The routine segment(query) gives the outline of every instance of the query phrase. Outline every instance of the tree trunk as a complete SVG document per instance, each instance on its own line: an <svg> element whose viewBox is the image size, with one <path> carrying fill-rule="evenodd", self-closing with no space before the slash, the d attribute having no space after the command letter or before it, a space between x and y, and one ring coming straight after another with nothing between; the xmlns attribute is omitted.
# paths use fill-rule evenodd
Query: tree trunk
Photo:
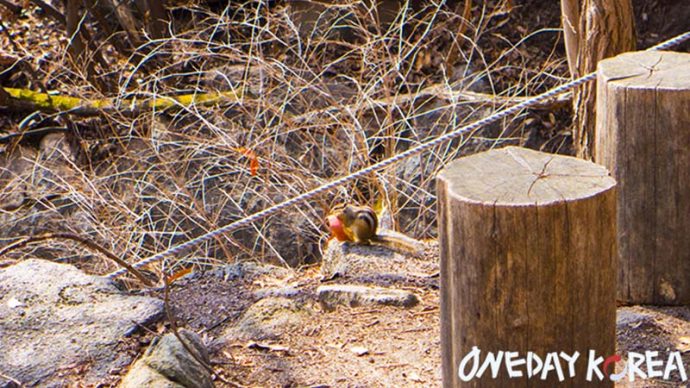
<svg viewBox="0 0 690 388"><path fill-rule="evenodd" d="M598 61L625 52L635 50L634 16L631 0L561 0L562 15L567 57L572 77L576 78L596 70ZM575 90L573 102L574 106L574 122L573 141L578 157L590 160L594 154L593 145L595 126L595 84L590 82Z"/></svg>
<svg viewBox="0 0 690 388"><path fill-rule="evenodd" d="M690 54L659 51L647 51L623 54L601 62L598 71L598 106L595 159L609 169L619 183L618 198L618 214L620 258L618 288L618 301L627 304L690 304L690 240L686 237L690 229L690 127Z"/></svg>
<svg viewBox="0 0 690 388"><path fill-rule="evenodd" d="M447 166L437 177L441 286L441 344L444 387L578 387L582 386L613 387L609 379L586 381L586 368L590 350L603 357L613 354L615 347L616 204L615 183L605 168L576 158L543 153L518 147L508 147L458 159ZM473 362L463 363L475 347L481 351L481 364L489 352L518 352L519 357L526 357L531 350L543 361L552 352L579 353L580 359L566 381L560 383L555 373L513 379L503 367L495 377L490 371L478 378L471 378Z"/></svg>
<svg viewBox="0 0 690 388"><path fill-rule="evenodd" d="M89 80L100 90L102 86L96 77L96 72L93 63L85 50L86 46L82 38L81 28L85 28L82 25L82 16L80 10L80 1L76 0L68 0L66 4L66 14L65 18L66 26L66 31L70 39L69 52L76 69L85 71L85 78Z"/></svg>

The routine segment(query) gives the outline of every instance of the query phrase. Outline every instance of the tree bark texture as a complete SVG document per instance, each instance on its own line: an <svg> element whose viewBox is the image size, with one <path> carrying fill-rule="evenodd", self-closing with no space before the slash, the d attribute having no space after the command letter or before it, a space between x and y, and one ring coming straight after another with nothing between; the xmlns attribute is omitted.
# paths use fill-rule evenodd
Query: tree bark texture
<svg viewBox="0 0 690 388"><path fill-rule="evenodd" d="M618 290L618 300L627 304L690 304L690 177L690 54L658 51L623 54L601 62L598 70L596 151L595 160L608 168L619 183L618 198L618 217L620 256Z"/></svg>
<svg viewBox="0 0 690 388"><path fill-rule="evenodd" d="M602 166L572 157L553 155L516 147L508 147L459 159L447 166L437 177L439 232L441 251L441 341L444 387L523 387L584 386L589 349L604 357L613 354L615 345L616 237L615 181ZM574 377L560 382L552 372L545 381L535 377L509 378L504 366L494 381L489 370L481 378L464 382L457 376L461 361L476 345L482 352L482 362L487 352L514 351L524 358L530 350L543 359L551 352L580 353ZM586 385L612 387L612 382L606 378Z"/></svg>
<svg viewBox="0 0 690 388"><path fill-rule="evenodd" d="M635 42L634 17L631 0L561 0L563 25L568 63L572 77L576 78L596 70L597 64L600 60L625 52L635 50ZM595 98L596 88L594 84L590 82L575 90L573 99L574 117L573 143L578 157L590 160L594 153L595 109L596 103Z"/></svg>

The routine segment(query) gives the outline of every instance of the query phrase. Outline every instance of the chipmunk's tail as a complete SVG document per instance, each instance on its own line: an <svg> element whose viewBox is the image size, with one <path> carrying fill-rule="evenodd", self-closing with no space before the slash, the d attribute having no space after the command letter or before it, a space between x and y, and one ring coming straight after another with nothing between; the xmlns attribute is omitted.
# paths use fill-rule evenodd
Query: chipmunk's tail
<svg viewBox="0 0 690 388"><path fill-rule="evenodd" d="M380 245L400 253L411 255L418 258L422 257L424 253L424 243L401 234L390 231L379 230L378 234L370 241L376 245Z"/></svg>

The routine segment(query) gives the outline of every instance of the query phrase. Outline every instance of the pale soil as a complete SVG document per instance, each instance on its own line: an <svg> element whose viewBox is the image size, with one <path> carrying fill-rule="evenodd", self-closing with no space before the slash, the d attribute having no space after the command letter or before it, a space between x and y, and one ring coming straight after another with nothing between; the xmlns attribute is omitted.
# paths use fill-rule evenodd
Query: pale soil
<svg viewBox="0 0 690 388"><path fill-rule="evenodd" d="M278 279L268 274L249 279L224 281L216 276L203 276L191 279L174 288L173 301L179 318L184 318L192 329L206 333L206 338L212 345L212 358L216 363L215 369L219 376L218 386L259 386L263 387L306 386L384 387L391 386L441 386L441 372L438 278L410 278L393 286L415 292L422 302L409 310L391 307L371 308L340 308L333 312L322 311L312 292L321 284L318 267L312 267ZM657 350L661 353L676 349L684 353L684 365L690 365L690 309L686 307L635 307L619 307L618 342L618 353L625 356L629 351ZM249 307L253 291L284 288L293 287L299 292L290 297L301 302L310 315L303 325L278 338L255 342L260 346L249 346L252 341L230 340L222 344L221 336L241 318L242 311ZM675 386L679 383L640 381L632 385L627 382L616 386L654 387ZM392 286L387 282L374 280L377 286ZM426 258L435 262L436 255ZM367 350L365 355L355 354Z"/></svg>

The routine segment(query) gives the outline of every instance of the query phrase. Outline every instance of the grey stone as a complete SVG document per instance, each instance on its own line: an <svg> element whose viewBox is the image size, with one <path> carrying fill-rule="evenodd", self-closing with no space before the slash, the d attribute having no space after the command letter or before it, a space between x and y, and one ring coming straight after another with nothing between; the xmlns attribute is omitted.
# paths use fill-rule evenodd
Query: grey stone
<svg viewBox="0 0 690 388"><path fill-rule="evenodd" d="M333 239L328 244L323 256L320 272L323 277L330 278L336 275L353 278L372 276L377 277L395 277L404 278L410 275L430 274L438 271L438 263L434 260L425 259L394 251L388 248L376 245L360 245L352 243L341 243ZM386 234L413 241L408 238L387 230ZM423 242L417 242L421 250L424 246Z"/></svg>
<svg viewBox="0 0 690 388"><path fill-rule="evenodd" d="M120 388L154 387L159 388L168 387L205 388L214 387L209 371L193 356L188 352L173 333L168 333L159 340L154 342L147 350L144 356L133 365L128 373L122 381ZM209 357L206 348L197 334L183 329L178 332L197 357L208 365Z"/></svg>
<svg viewBox="0 0 690 388"><path fill-rule="evenodd" d="M308 320L311 314L309 310L305 309L303 304L290 299L279 297L268 297L257 302L246 310L236 326L232 327L225 333L224 337L258 340L277 339L293 331L302 326L304 322Z"/></svg>
<svg viewBox="0 0 690 388"><path fill-rule="evenodd" d="M132 367L128 373L123 379L120 385L120 388L133 388L144 387L167 388L184 388L184 386L171 381L157 371L146 364L137 362Z"/></svg>
<svg viewBox="0 0 690 388"><path fill-rule="evenodd" d="M332 311L339 305L343 305L353 307L364 306L387 305L409 308L414 306L419 303L418 297L413 293L406 291L397 289L351 285L332 285L320 286L317 290L318 299L325 310Z"/></svg>
<svg viewBox="0 0 690 388"><path fill-rule="evenodd" d="M270 297L276 297L293 298L299 296L301 292L298 288L290 287L284 287L280 288L273 288L257 290L253 295L259 299Z"/></svg>
<svg viewBox="0 0 690 388"><path fill-rule="evenodd" d="M634 326L642 324L654 324L654 319L653 315L646 312L642 312L638 311L628 308L619 308L617 311L616 321L617 329L620 330L630 326Z"/></svg>
<svg viewBox="0 0 690 388"><path fill-rule="evenodd" d="M97 276L88 275L73 266L41 260L31 259L0 270L0 350L0 371L26 385L57 386L78 381L85 385L94 385L110 375L110 371L123 367L131 362L131 356L116 350L120 340L138 324L147 324L158 320L163 314L163 302L154 298L127 295L117 289L111 281Z"/></svg>

